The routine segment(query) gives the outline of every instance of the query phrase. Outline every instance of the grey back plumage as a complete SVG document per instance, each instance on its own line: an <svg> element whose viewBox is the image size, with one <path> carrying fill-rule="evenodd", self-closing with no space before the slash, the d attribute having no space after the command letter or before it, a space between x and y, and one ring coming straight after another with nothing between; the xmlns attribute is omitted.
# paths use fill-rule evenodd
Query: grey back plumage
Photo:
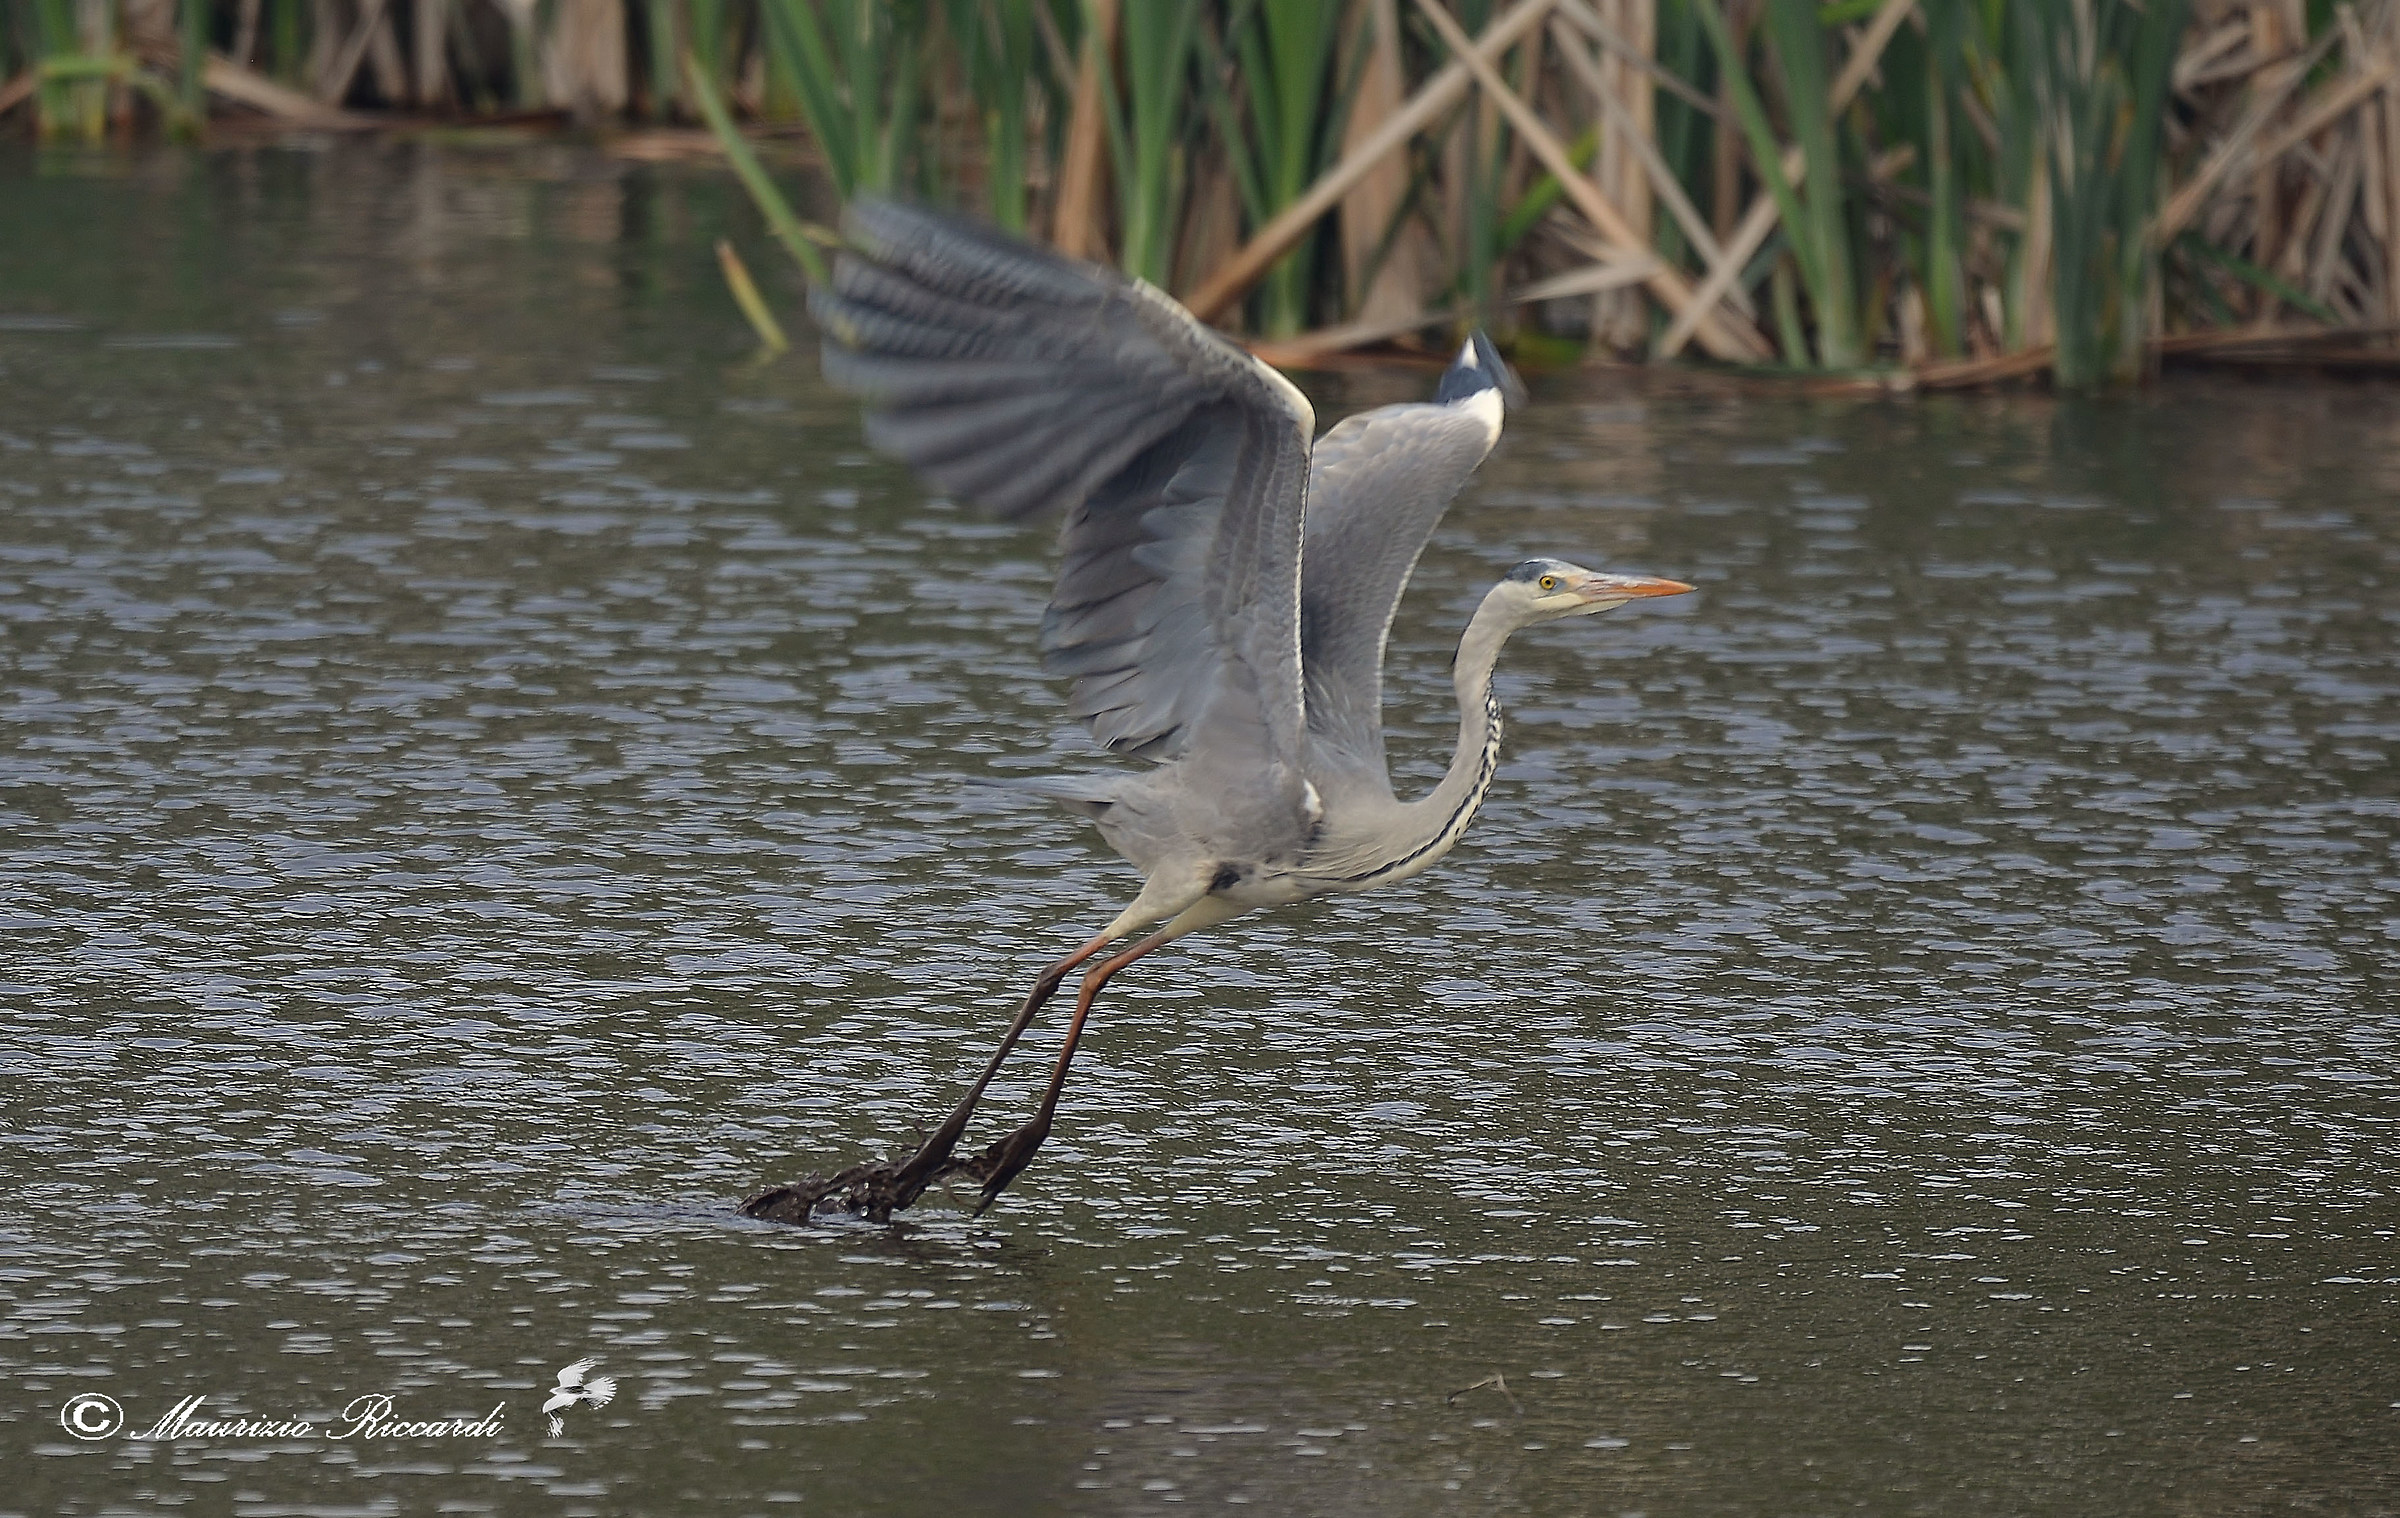
<svg viewBox="0 0 2400 1518"><path fill-rule="evenodd" d="M851 206L830 288L812 293L811 309L828 338L823 363L828 379L867 398L869 441L911 464L937 485L1008 516L1061 505L1063 562L1042 635L1048 667L1073 679L1071 708L1109 749L1164 760L1182 755L1208 731L1242 729L1237 747L1297 765L1305 744L1297 609L1311 411L1295 389L1149 286L923 208L867 200Z"/></svg>

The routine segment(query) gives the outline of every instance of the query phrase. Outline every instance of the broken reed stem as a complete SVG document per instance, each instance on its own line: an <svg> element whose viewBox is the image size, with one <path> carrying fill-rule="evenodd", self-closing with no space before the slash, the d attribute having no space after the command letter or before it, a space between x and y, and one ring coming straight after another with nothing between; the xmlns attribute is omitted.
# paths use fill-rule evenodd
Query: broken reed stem
<svg viewBox="0 0 2400 1518"><path fill-rule="evenodd" d="M684 59L685 82L729 163L759 208L774 236L801 266L812 284L823 285L830 276L825 262L805 228L736 129L714 85L688 52Z"/></svg>
<svg viewBox="0 0 2400 1518"><path fill-rule="evenodd" d="M1243 294L1386 156L1399 148L1466 95L1471 78L1466 58L1495 59L1543 21L1552 0L1522 0L1514 9L1492 20L1474 44L1435 74L1375 132L1322 175L1308 191L1258 231L1184 302L1203 321L1211 320Z"/></svg>
<svg viewBox="0 0 2400 1518"><path fill-rule="evenodd" d="M1601 106L1610 131L1618 134L1628 143L1657 195L1704 261L1713 265L1723 260L1723 250L1659 153L1652 134L1640 130L1631 113L1602 76L1600 70L1562 19L1552 18L1551 31L1561 53L1591 96ZM1755 318L1755 309L1747 293L1735 285L1727 293L1745 316Z"/></svg>
<svg viewBox="0 0 2400 1518"><path fill-rule="evenodd" d="M1574 165L1562 144L1499 76L1494 66L1471 46L1464 34L1434 0L1416 0L1420 10L1460 61L1466 63L1490 100L1497 104L1550 172L1557 177L1568 196L1605 239L1637 256L1648 252L1625 218ZM1713 357L1736 362L1764 362L1773 356L1764 339L1737 313L1716 314L1696 304L1690 283L1672 269L1659 263L1644 283L1669 311L1690 319L1694 330Z"/></svg>
<svg viewBox="0 0 2400 1518"><path fill-rule="evenodd" d="M715 249L727 286L737 305L760 339L762 349L761 360L770 360L789 350L790 345L783 330L758 290L745 264L729 240L718 239Z"/></svg>

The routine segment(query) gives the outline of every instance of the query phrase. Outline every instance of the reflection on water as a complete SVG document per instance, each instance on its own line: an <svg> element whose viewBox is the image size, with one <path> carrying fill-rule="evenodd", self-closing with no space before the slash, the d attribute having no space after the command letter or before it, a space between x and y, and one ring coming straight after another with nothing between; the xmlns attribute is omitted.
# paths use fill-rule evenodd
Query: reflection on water
<svg viewBox="0 0 2400 1518"><path fill-rule="evenodd" d="M367 148L0 167L0 1047L7 1090L0 1293L0 1510L1132 1512L1179 1500L1295 1513L2385 1511L2400 1483L2400 1403L2387 1342L2400 1279L2396 646L2400 433L2387 389L2178 383L2133 400L1839 403L1591 377L1550 381L1429 552L1394 639L1394 753L1429 785L1449 742L1448 647L1493 572L1537 551L1694 580L1704 594L1520 637L1501 671L1512 747L1478 830L1439 872L1405 888L1247 922L1140 967L1111 993L1053 1143L992 1219L801 1231L741 1223L734 1198L812 1164L896 1149L950 1101L1029 975L1123 903L1134 879L1075 822L959 782L1003 767L1087 761L1034 657L1046 535L960 513L861 451L854 413L798 363L751 371L707 247L740 208L714 177L580 156ZM377 1390L420 1418L509 1409L498 1442L72 1441L56 1411L80 1391L115 1394L138 1427L202 1392L213 1414L319 1418ZM560 1364L593 1354L624 1390L549 1440L535 1411ZM1326 416L1420 389L1400 375L1319 386ZM996 1089L995 1129L1030 1099L1039 1058Z"/></svg>

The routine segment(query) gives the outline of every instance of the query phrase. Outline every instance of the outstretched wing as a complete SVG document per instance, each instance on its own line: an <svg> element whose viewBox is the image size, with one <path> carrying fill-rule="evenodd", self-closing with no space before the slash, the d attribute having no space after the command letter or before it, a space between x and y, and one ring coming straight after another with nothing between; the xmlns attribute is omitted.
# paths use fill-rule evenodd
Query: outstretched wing
<svg viewBox="0 0 2400 1518"><path fill-rule="evenodd" d="M1063 561L1042 634L1048 667L1074 679L1070 708L1108 749L1166 759L1187 751L1198 731L1242 732L1274 757L1296 759L1304 741L1298 623L1300 541L1312 410L1294 388L1149 286L920 207L861 200L844 217L848 248L810 306L826 335L825 376L867 399L869 441L911 464L935 484L1008 516L1063 507Z"/></svg>
<svg viewBox="0 0 2400 1518"><path fill-rule="evenodd" d="M585 1378L597 1363L596 1359L588 1358L570 1364L559 1370L555 1389L561 1391L572 1390L581 1386Z"/></svg>
<svg viewBox="0 0 2400 1518"><path fill-rule="evenodd" d="M1382 666L1388 630L1407 581L1440 516L1499 437L1506 371L1484 335L1477 332L1445 375L1434 403L1389 406L1348 418L1317 441L1313 457L1302 562L1301 631L1308 723L1322 753L1383 775Z"/></svg>
<svg viewBox="0 0 2400 1518"><path fill-rule="evenodd" d="M597 1376L590 1379L585 1388L585 1399L594 1407L606 1406L613 1399L617 1386L617 1379L611 1376Z"/></svg>

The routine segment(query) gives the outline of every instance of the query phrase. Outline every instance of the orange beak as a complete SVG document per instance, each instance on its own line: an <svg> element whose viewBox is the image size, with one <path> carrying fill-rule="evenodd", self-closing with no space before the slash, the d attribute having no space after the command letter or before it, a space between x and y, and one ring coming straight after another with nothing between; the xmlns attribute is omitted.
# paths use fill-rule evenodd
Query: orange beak
<svg viewBox="0 0 2400 1518"><path fill-rule="evenodd" d="M1696 587L1676 580L1643 576L1596 574L1577 588L1592 599L1632 599L1669 596L1691 592Z"/></svg>

